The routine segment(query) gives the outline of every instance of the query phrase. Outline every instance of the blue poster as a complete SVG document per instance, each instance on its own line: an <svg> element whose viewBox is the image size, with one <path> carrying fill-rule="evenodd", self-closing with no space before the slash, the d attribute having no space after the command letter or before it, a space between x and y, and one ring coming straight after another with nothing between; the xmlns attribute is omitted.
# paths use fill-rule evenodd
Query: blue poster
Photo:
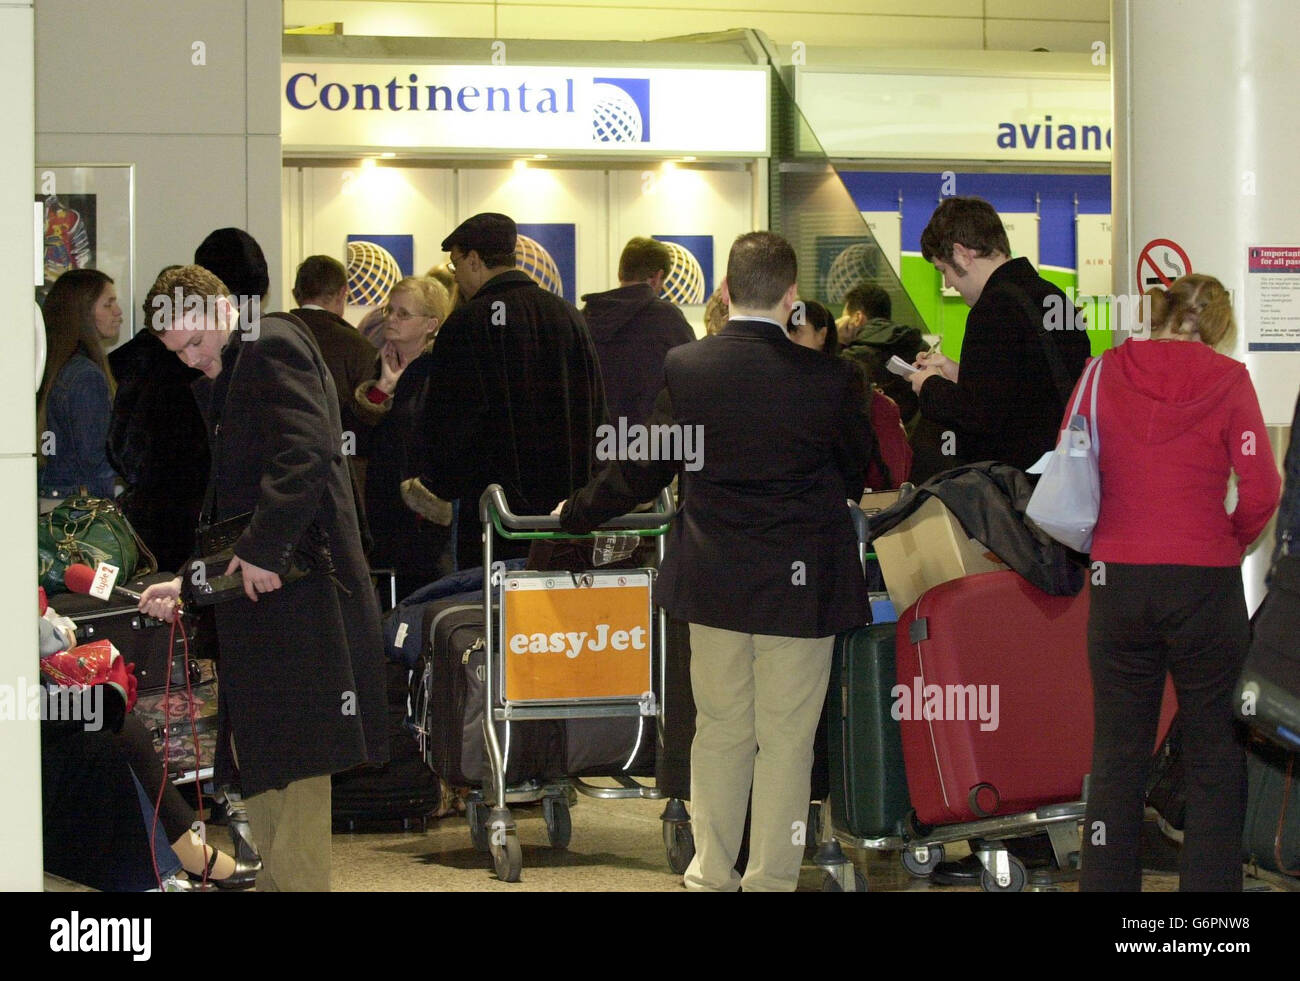
<svg viewBox="0 0 1300 981"><path fill-rule="evenodd" d="M365 241L373 243L385 249L396 261L401 271L403 277L415 275L413 260L413 235L348 234L346 242Z"/></svg>
<svg viewBox="0 0 1300 981"><path fill-rule="evenodd" d="M517 266L531 276L541 285L572 303L576 302L576 227L574 223L516 223L520 240L516 250Z"/></svg>
<svg viewBox="0 0 1300 981"><path fill-rule="evenodd" d="M656 240L667 243L673 243L683 248L693 257L698 268L675 269L665 284L664 291L668 299L680 304L703 304L714 291L714 240L712 235L689 235L657 234L652 236Z"/></svg>

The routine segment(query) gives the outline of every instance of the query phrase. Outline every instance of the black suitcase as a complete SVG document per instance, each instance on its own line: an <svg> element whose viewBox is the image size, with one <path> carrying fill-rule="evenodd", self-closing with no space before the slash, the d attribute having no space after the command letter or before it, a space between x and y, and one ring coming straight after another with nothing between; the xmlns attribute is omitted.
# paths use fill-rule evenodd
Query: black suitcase
<svg viewBox="0 0 1300 981"><path fill-rule="evenodd" d="M1248 794L1243 833L1243 849L1245 860L1262 868L1300 878L1300 792L1296 786L1300 779L1300 754L1288 753L1276 744L1253 739L1247 753Z"/></svg>
<svg viewBox="0 0 1300 981"><path fill-rule="evenodd" d="M425 611L423 633L427 640L420 666L416 670L412 708L424 758L436 773L453 786L481 786L490 782L491 773L483 729L485 650L481 591L446 598L430 604ZM528 779L547 780L565 776L566 760L563 723L551 719L523 722L496 722L497 735L506 758L506 782L514 786Z"/></svg>
<svg viewBox="0 0 1300 981"><path fill-rule="evenodd" d="M407 668L401 664L387 662L389 761L382 765L365 765L334 775L332 779L332 816L335 829L351 832L364 829L368 825L399 821L405 830L417 824L423 831L427 817L437 811L441 802L441 791L438 778L422 758L416 736L407 725L409 681Z"/></svg>
<svg viewBox="0 0 1300 981"><path fill-rule="evenodd" d="M184 689L187 663L182 632L178 625L172 642L172 625L139 613L136 601L116 596L106 601L89 595L68 593L56 596L51 604L59 613L72 619L76 625L78 645L102 639L110 640L129 664L134 662L139 694L161 691L165 687L168 656L174 652L171 686ZM196 663L200 633L190 618L186 618L185 628L189 641L189 668L192 684L201 678ZM122 584L125 588L138 592L155 583L167 581L175 577L173 573L162 572L153 574Z"/></svg>

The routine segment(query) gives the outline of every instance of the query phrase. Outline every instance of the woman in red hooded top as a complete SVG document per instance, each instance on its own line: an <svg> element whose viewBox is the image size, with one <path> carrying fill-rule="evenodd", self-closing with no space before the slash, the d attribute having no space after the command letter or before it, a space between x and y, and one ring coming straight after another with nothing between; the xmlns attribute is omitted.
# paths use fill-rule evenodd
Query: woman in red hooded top
<svg viewBox="0 0 1300 981"><path fill-rule="evenodd" d="M1232 695L1251 636L1239 564L1277 507L1280 483L1255 392L1244 364L1214 351L1233 331L1231 304L1224 286L1211 276L1189 275L1150 295L1150 340L1131 339L1104 354L1098 372L1097 417L1102 500L1090 557L1093 563L1088 639L1095 714L1093 761L1085 828L1081 890L1139 891L1141 886L1138 845L1144 810L1143 799L1166 670L1172 674L1182 719L1187 805L1179 883L1183 891L1241 891L1241 844L1245 802L1245 754L1234 736ZM1225 507L1231 473L1237 476L1237 505L1230 514Z"/></svg>

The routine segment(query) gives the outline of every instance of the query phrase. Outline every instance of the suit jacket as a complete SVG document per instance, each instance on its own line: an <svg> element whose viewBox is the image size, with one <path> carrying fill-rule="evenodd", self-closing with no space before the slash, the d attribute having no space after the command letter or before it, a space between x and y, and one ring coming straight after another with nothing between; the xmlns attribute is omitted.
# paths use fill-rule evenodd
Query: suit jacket
<svg viewBox="0 0 1300 981"><path fill-rule="evenodd" d="M567 502L560 519L565 530L580 534L648 499L680 472L682 502L671 529L656 589L659 601L674 618L739 632L794 637L824 637L870 621L868 595L846 500L862 493L873 435L867 414L863 375L854 365L792 343L782 327L765 321L732 319L720 334L670 350L665 362L666 389L659 396L650 424L697 427L695 460L614 460Z"/></svg>
<svg viewBox="0 0 1300 981"><path fill-rule="evenodd" d="M413 447L411 476L419 476L426 487L444 500L461 500L457 560L463 568L481 563L479 497L490 483L501 483L512 510L519 514L546 514L590 478L595 431L605 418L605 400L595 351L581 315L571 304L538 286L525 272L513 270L494 277L448 317L431 352L420 446ZM497 554L503 559L526 553L526 543L503 543Z"/></svg>
<svg viewBox="0 0 1300 981"><path fill-rule="evenodd" d="M993 272L969 314L961 354L958 384L935 376L926 381L919 392L922 416L956 432L956 453L949 466L980 461L1000 461L1024 470L1055 446L1064 403L1053 380L1043 341L1059 351L1071 388L1080 376L1091 351L1086 331L1073 329L1075 310L1060 289L1040 277L1026 258L1009 260ZM1060 303L1066 329L1043 331L1049 308L1045 303ZM1027 297L1033 316L1027 311L1021 297Z"/></svg>
<svg viewBox="0 0 1300 981"><path fill-rule="evenodd" d="M357 420L352 407L353 392L360 383L374 376L376 361L376 348L344 319L329 311L318 309L298 308L290 311L309 327L320 349L335 385L339 400L343 432L357 432Z"/></svg>
<svg viewBox="0 0 1300 981"><path fill-rule="evenodd" d="M236 332L222 354L223 370L212 383L209 416L212 426L211 518L217 522L252 511L252 521L233 548L236 556L283 575L296 546L313 524L327 537L336 570L335 577L314 574L250 601L244 597L215 606L221 676L220 700L223 735L216 758L219 780L234 775L224 735L233 732L243 790L249 795L307 777L338 772L364 762L385 762L388 756L386 687L378 606L362 552L352 489L342 451L338 399L320 351L307 330L279 316L263 316L255 342Z"/></svg>

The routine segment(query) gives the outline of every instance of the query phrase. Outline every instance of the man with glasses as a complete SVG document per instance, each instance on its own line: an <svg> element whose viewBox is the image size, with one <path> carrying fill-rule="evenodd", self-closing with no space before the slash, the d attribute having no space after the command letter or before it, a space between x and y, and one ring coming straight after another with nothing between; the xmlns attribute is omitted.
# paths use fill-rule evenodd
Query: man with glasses
<svg viewBox="0 0 1300 981"><path fill-rule="evenodd" d="M426 488L445 501L461 499L458 554L462 568L481 564L481 531L476 520L480 495L490 483L500 483L514 512L543 514L589 480L596 429L606 421L605 399L595 351L581 314L572 304L544 289L515 265L516 227L510 216L483 212L464 221L440 245L449 255L463 303L446 319L431 354L429 393L421 435L425 442L417 475ZM527 553L527 543L501 543L502 559Z"/></svg>

